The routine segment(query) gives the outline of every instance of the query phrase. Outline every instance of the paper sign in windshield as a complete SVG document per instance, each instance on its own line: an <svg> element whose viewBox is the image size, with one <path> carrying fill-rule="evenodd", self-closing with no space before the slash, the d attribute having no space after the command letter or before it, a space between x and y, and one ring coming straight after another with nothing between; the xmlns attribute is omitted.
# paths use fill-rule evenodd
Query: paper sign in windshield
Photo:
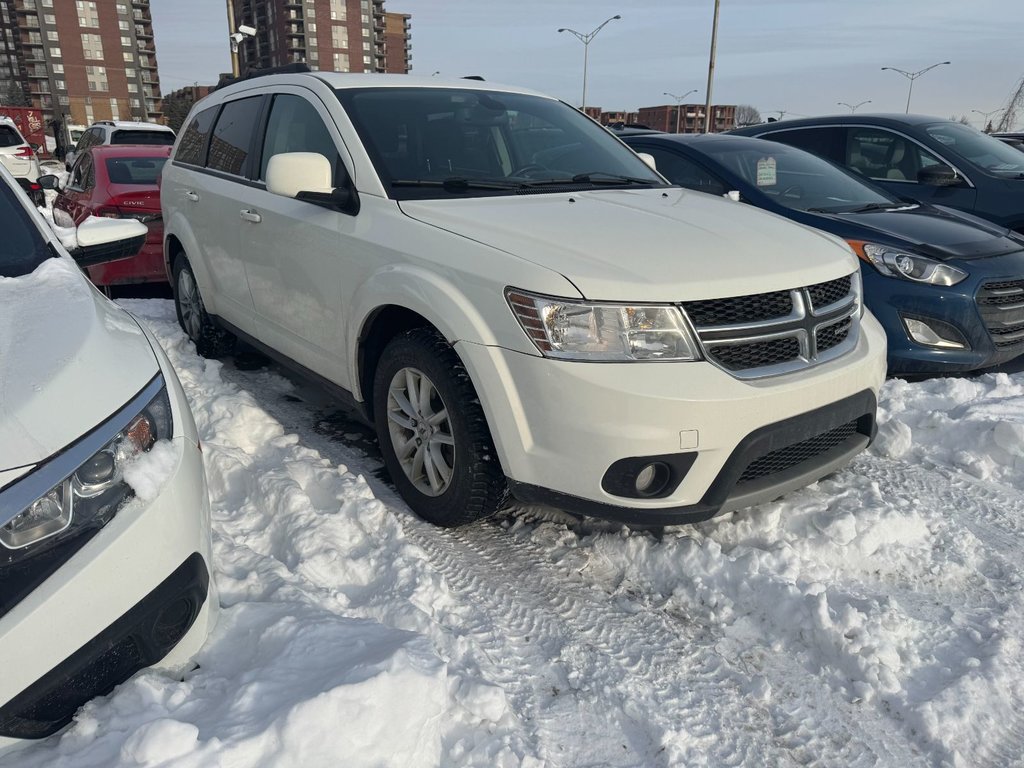
<svg viewBox="0 0 1024 768"><path fill-rule="evenodd" d="M756 183L757 186L773 186L777 184L776 165L776 160L772 157L768 157L757 160Z"/></svg>

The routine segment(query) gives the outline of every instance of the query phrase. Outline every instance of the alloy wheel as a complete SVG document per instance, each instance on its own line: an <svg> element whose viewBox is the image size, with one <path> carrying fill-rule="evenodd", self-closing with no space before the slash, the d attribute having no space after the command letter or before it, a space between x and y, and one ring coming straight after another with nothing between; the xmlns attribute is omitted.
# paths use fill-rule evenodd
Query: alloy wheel
<svg viewBox="0 0 1024 768"><path fill-rule="evenodd" d="M388 390L387 405L388 428L395 454L405 475L417 490L430 497L441 496L451 484L455 462L455 442L448 410L432 381L418 369L407 367L397 371L392 379Z"/></svg>

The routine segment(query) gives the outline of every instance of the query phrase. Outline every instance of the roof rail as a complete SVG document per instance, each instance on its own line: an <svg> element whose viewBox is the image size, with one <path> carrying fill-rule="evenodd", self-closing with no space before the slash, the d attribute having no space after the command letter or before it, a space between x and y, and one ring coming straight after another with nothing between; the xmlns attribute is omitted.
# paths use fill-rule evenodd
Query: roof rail
<svg viewBox="0 0 1024 768"><path fill-rule="evenodd" d="M112 120L97 120L99 121L94 121L93 125L94 124L105 125L115 125L115 122Z"/></svg>
<svg viewBox="0 0 1024 768"><path fill-rule="evenodd" d="M279 66L250 70L244 75L236 77L228 74L222 74L216 86L210 92L235 83L253 79L255 78L279 74L286 74L309 73L312 71L306 63L298 62Z"/></svg>

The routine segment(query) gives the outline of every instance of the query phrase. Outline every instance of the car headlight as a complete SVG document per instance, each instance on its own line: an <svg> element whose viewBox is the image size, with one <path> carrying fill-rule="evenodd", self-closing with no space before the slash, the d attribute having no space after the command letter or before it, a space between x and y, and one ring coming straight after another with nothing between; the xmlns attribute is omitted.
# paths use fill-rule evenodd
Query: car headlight
<svg viewBox="0 0 1024 768"><path fill-rule="evenodd" d="M172 437L172 419L167 389L159 376L143 393L99 428L0 494L0 567L26 557L30 557L87 528L104 526L133 494L131 487L124 481L124 470L139 454L149 451L156 441Z"/></svg>
<svg viewBox="0 0 1024 768"><path fill-rule="evenodd" d="M884 275L932 285L949 286L955 285L968 277L968 273L961 269L906 250L861 241L852 240L847 241L860 258L873 266Z"/></svg>
<svg viewBox="0 0 1024 768"><path fill-rule="evenodd" d="M569 360L599 362L664 361L692 361L700 359L697 343L681 310L674 305L656 305L599 303L533 294L510 288L506 290L506 298L514 314L527 334L544 356Z"/></svg>

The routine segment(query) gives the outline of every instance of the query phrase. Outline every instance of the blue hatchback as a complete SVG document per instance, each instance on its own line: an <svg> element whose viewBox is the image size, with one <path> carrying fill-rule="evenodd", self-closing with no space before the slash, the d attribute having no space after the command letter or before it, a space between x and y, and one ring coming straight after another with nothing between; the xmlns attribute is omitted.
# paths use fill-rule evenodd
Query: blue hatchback
<svg viewBox="0 0 1024 768"><path fill-rule="evenodd" d="M618 134L632 149L654 156L659 171L675 184L710 194L725 195L844 239L861 258L865 303L888 331L890 373L919 374L962 372L998 365L1024 353L1024 236L960 211L904 200L813 154L781 144L753 138L716 135L681 135L639 132Z"/></svg>

